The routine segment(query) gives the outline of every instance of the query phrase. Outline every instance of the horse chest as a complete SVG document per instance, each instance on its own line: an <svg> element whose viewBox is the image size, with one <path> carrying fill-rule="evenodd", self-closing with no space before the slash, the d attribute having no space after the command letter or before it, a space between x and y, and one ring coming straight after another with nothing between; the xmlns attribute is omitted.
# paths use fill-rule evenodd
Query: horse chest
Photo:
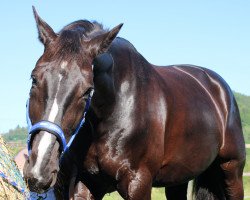
<svg viewBox="0 0 250 200"><path fill-rule="evenodd" d="M126 173L126 174L131 172L131 163L128 156L126 153L122 143L119 143L119 140L114 140L111 142L104 141L91 145L91 146L84 162L84 167L87 172L92 175L107 175L115 180L118 180L121 175Z"/></svg>

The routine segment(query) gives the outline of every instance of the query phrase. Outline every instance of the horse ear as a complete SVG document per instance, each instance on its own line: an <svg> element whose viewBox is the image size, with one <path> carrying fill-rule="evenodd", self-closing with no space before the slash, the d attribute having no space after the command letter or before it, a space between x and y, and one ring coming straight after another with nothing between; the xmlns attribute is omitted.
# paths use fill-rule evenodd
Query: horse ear
<svg viewBox="0 0 250 200"><path fill-rule="evenodd" d="M35 7L33 5L32 7L33 11L37 26L38 29L39 39L44 45L46 45L52 41L55 40L56 36L57 36L55 32L53 30L46 22L41 19L36 11Z"/></svg>
<svg viewBox="0 0 250 200"><path fill-rule="evenodd" d="M96 56L107 51L110 45L115 38L119 32L123 25L124 24L119 24L119 25L115 27L111 30L105 33L99 35L93 38L89 41L87 42L88 44L88 46L92 55Z"/></svg>

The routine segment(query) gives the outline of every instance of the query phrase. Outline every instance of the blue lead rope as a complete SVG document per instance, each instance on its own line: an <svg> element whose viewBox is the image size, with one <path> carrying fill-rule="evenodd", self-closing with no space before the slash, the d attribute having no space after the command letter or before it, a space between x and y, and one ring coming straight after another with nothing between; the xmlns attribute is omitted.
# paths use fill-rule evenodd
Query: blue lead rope
<svg viewBox="0 0 250 200"><path fill-rule="evenodd" d="M39 194L34 192L30 192L29 197L29 199L27 200L41 200L39 199L46 200L44 199L52 200L56 200L55 194L54 193L54 189L52 188L50 189L45 193Z"/></svg>
<svg viewBox="0 0 250 200"><path fill-rule="evenodd" d="M20 187L15 181L9 179L9 177L4 173L0 171L0 177L1 177L14 187L20 192L23 194L25 194L26 190L25 192L25 188Z"/></svg>

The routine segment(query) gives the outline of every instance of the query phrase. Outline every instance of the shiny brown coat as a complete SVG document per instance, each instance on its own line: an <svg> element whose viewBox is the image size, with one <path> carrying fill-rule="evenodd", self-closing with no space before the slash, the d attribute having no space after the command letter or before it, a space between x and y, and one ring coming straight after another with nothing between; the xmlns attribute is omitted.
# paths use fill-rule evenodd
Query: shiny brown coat
<svg viewBox="0 0 250 200"><path fill-rule="evenodd" d="M177 65L162 67L151 65L127 40L120 38L115 38L122 25L106 32L98 23L91 23L87 21L77 21L65 27L58 35L35 13L40 39L45 46L45 52L39 60L32 74L36 82L31 91L30 106L30 116L34 123L42 119L46 119L51 116L53 100L59 104L54 122L63 128L68 139L80 120L85 105L81 98L85 95L89 88L94 87L95 91L85 123L70 150L65 156L60 168L56 186L59 192L63 187L67 194L68 187L76 189L69 194L76 199L101 199L106 193L117 190L123 198L133 200L150 199L152 186L161 187L166 187L166 195L168 199L186 199L187 182L195 178L195 193L200 189L207 189L216 199L243 200L242 174L245 161L245 149L240 118L238 108L232 92L229 87L219 75L208 69L190 65ZM32 171L39 156L39 143L46 134L43 130L33 138L32 153L26 166L26 178L35 191L43 191L54 185L59 163L58 142L55 137L48 147L51 153L46 153L48 162L41 162L47 170L40 173L47 177L52 174L54 178L47 182L39 182ZM58 80L58 73L63 77ZM90 64L94 65L93 71Z"/></svg>

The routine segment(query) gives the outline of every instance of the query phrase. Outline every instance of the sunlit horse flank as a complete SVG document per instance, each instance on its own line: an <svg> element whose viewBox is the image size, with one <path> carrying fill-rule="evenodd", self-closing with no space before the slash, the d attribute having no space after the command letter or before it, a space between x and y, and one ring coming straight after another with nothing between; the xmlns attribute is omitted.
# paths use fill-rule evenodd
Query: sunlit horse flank
<svg viewBox="0 0 250 200"><path fill-rule="evenodd" d="M166 196L168 200L181 199L186 199L188 181L194 179L194 195L199 191L207 191L210 197L216 199L243 200L243 194L242 176L245 160L245 149L239 112L232 91L222 78L211 70L191 65L177 65L162 67L151 65L127 40L116 37L122 25L106 31L99 23L82 20L74 22L66 26L57 35L37 14L34 9L40 40L45 45L45 50L32 73L33 85L30 94L30 117L33 123L43 119L52 121L61 126L68 141L82 116L86 99L89 89L94 87L95 92L91 103L91 107L86 116L86 122L75 139L69 152L65 155L59 168L59 143L53 135L49 136L50 132L42 131L37 133L32 140L32 150L24 171L24 175L31 189L36 192L43 192L55 185L58 199L63 199L58 191L67 194L70 186L70 196L76 199L101 199L106 193L117 190L123 198L133 200L150 199L151 187L166 187ZM47 149L39 148L42 143Z"/></svg>

